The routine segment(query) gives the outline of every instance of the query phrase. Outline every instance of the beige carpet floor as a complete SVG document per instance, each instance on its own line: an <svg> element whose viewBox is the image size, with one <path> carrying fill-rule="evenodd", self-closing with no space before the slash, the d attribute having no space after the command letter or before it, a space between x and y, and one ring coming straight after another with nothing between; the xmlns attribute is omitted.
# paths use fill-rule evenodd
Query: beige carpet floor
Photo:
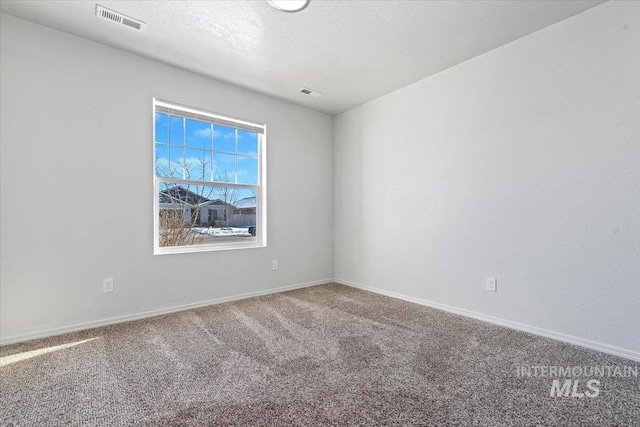
<svg viewBox="0 0 640 427"><path fill-rule="evenodd" d="M581 376L578 392L584 392L587 379L599 380L597 397L550 397L553 377L524 377L517 374L520 366L590 367L595 366L638 367L634 362L398 300L334 284L329 284L45 339L0 348L0 424L4 426L46 426L69 425L110 426L185 426L192 425L289 426L411 425L488 426L640 426L640 393L638 376Z"/></svg>

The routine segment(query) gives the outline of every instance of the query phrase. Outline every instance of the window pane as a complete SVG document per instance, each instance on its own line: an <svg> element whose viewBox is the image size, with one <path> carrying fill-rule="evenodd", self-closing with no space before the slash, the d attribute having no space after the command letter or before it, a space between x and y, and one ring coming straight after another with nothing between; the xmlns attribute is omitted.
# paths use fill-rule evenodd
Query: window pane
<svg viewBox="0 0 640 427"><path fill-rule="evenodd" d="M251 242L256 242L256 217L255 190L233 188L220 186L161 183L159 194L159 238L160 246L186 246L218 243Z"/></svg>
<svg viewBox="0 0 640 427"><path fill-rule="evenodd" d="M155 138L156 142L168 143L169 141L168 130L169 132L169 122L167 114L155 113Z"/></svg>
<svg viewBox="0 0 640 427"><path fill-rule="evenodd" d="M235 153L235 129L219 125L214 125L214 151L223 151L233 153Z"/></svg>
<svg viewBox="0 0 640 427"><path fill-rule="evenodd" d="M156 158L155 163L155 170L156 176L167 177L171 176L170 173L169 146L165 144L155 144L155 154Z"/></svg>
<svg viewBox="0 0 640 427"><path fill-rule="evenodd" d="M238 183L253 184L258 184L258 165L257 158L237 156L237 175Z"/></svg>
<svg viewBox="0 0 640 427"><path fill-rule="evenodd" d="M212 142L211 125L207 123L194 120L186 119L186 146L207 150L212 150L211 140Z"/></svg>
<svg viewBox="0 0 640 427"><path fill-rule="evenodd" d="M186 151L185 165L187 176L186 174L186 179L196 180L211 181L212 163L211 156L212 152L208 151L192 149L187 148Z"/></svg>
<svg viewBox="0 0 640 427"><path fill-rule="evenodd" d="M184 119L172 116L169 116L169 140L171 144L180 145L184 145L183 136L183 120Z"/></svg>
<svg viewBox="0 0 640 427"><path fill-rule="evenodd" d="M169 146L169 159L170 161L169 170L166 176L178 178L183 178L184 162L184 157L183 148L178 146Z"/></svg>
<svg viewBox="0 0 640 427"><path fill-rule="evenodd" d="M247 155L252 156L258 156L258 134L253 132L248 131L239 129L238 132L238 153Z"/></svg>
<svg viewBox="0 0 640 427"><path fill-rule="evenodd" d="M219 153L214 152L214 165L215 180L223 182L235 182L235 157L234 155Z"/></svg>

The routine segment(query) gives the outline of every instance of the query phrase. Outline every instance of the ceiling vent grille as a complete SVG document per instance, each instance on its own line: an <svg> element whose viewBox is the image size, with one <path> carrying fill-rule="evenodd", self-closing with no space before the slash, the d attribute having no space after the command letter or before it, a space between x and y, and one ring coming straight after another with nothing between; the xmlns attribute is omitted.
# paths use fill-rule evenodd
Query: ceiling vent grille
<svg viewBox="0 0 640 427"><path fill-rule="evenodd" d="M144 31L146 24L143 22L138 20L127 16L115 11L111 10L99 5L96 5L96 16L128 27L140 31Z"/></svg>
<svg viewBox="0 0 640 427"><path fill-rule="evenodd" d="M314 98L317 98L323 95L322 93L321 93L305 87L299 89L299 93L310 96Z"/></svg>

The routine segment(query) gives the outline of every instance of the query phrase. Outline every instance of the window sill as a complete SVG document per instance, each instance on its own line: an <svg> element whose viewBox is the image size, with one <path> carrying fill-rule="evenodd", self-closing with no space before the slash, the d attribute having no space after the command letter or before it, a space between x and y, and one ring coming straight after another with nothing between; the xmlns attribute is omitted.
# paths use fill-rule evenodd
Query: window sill
<svg viewBox="0 0 640 427"><path fill-rule="evenodd" d="M266 243L256 242L252 242L248 243L235 243L207 245L178 246L174 247L154 247L154 255L163 255L169 254L190 253L220 251L243 249L262 248L266 247Z"/></svg>

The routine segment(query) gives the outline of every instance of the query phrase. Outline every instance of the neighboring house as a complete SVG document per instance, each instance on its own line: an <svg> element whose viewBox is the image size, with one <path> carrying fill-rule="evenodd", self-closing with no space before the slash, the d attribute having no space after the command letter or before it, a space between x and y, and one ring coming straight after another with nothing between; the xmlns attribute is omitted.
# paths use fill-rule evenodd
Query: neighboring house
<svg viewBox="0 0 640 427"><path fill-rule="evenodd" d="M219 199L213 199L213 200L193 192L180 186L176 186L159 193L159 202L160 211L167 210L179 210L183 212L185 221L198 226L219 226L226 225L226 218L233 218L234 206ZM196 215L195 221L192 215Z"/></svg>
<svg viewBox="0 0 640 427"><path fill-rule="evenodd" d="M238 200L235 204L235 207L233 211L233 217L232 222L234 226L248 226L256 224L256 197L249 197Z"/></svg>
<svg viewBox="0 0 640 427"><path fill-rule="evenodd" d="M238 213L247 214L255 214L256 210L256 197L249 197L238 200L235 204L234 214Z"/></svg>

